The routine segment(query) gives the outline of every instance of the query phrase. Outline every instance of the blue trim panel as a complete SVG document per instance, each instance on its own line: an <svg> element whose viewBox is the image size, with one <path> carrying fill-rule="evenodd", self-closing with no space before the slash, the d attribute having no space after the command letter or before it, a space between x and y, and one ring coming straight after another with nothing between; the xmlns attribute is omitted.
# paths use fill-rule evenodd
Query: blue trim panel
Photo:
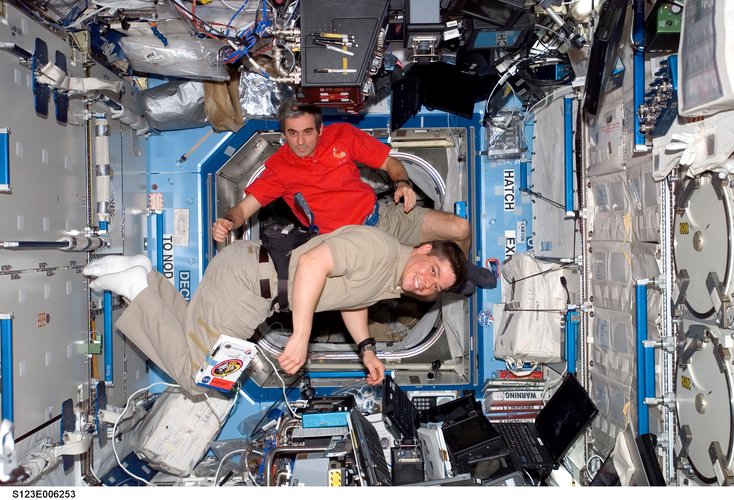
<svg viewBox="0 0 734 500"><path fill-rule="evenodd" d="M156 261L157 271L162 274L164 269L163 248L163 239L165 224L164 213L155 213L156 223Z"/></svg>
<svg viewBox="0 0 734 500"><path fill-rule="evenodd" d="M646 140L644 135L640 130L640 121L637 111L644 102L645 86L645 61L643 48L644 44L644 0L634 0L633 38L634 42L638 49L634 50L633 59L633 73L634 115L634 141L636 151L638 146L646 146Z"/></svg>

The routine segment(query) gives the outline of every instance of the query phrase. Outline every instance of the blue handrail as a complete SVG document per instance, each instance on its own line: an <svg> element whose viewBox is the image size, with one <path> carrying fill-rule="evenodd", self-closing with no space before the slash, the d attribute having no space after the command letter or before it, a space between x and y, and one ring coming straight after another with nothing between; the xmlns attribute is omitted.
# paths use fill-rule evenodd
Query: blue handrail
<svg viewBox="0 0 734 500"><path fill-rule="evenodd" d="M565 176L565 207L566 217L574 217L573 187L573 98L566 97L564 100L564 154Z"/></svg>
<svg viewBox="0 0 734 500"><path fill-rule="evenodd" d="M103 344L104 354L105 382L111 384L113 381L113 329L112 296L112 292L106 290L103 294L104 324Z"/></svg>
<svg viewBox="0 0 734 500"><path fill-rule="evenodd" d="M13 313L0 313L0 346L2 367L0 371L0 375L2 378L1 387L2 393L1 398L2 418L12 422L14 419L14 408L13 404L14 400L13 371L14 366L13 361L13 328L12 323L13 317Z"/></svg>
<svg viewBox="0 0 734 500"><path fill-rule="evenodd" d="M10 181L10 145L9 140L10 128L0 128L0 192L11 192Z"/></svg>
<svg viewBox="0 0 734 500"><path fill-rule="evenodd" d="M577 342L579 319L579 315L577 311L573 310L568 310L566 313L565 325L566 323L566 351L567 369L568 373L575 374L576 372L576 364Z"/></svg>
<svg viewBox="0 0 734 500"><path fill-rule="evenodd" d="M636 343L637 365L637 385L638 435L649 433L649 410L645 402L645 398L654 396L654 353L650 347L646 352L644 343L647 339L647 286L650 280L644 279L638 279L636 285ZM652 393L648 394L649 378L653 388ZM647 352L652 352L653 356L652 362L650 362Z"/></svg>
<svg viewBox="0 0 734 500"><path fill-rule="evenodd" d="M368 375L366 371L330 371L328 372L308 372L308 377L312 379L324 379L347 378L364 378Z"/></svg>
<svg viewBox="0 0 734 500"><path fill-rule="evenodd" d="M528 191L528 163L523 160L520 164L520 171L519 188L520 192Z"/></svg>
<svg viewBox="0 0 734 500"><path fill-rule="evenodd" d="M363 370L357 370L353 371L320 371L308 372L307 376L312 379L326 379L349 378L365 378L368 373ZM389 374L394 377L394 371L386 371L386 374Z"/></svg>

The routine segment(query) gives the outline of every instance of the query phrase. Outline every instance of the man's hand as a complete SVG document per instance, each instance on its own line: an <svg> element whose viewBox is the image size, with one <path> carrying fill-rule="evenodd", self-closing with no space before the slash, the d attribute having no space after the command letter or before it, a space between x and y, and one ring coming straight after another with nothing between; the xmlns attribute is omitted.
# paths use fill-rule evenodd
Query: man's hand
<svg viewBox="0 0 734 500"><path fill-rule="evenodd" d="M411 211L415 207L416 203L416 194L410 185L402 182L397 185L397 186L394 192L394 202L398 204L402 197L404 205L404 212L407 213Z"/></svg>
<svg viewBox="0 0 734 500"><path fill-rule="evenodd" d="M367 382L370 385L376 385L381 383L384 379L385 368L383 363L379 360L374 352L370 351L366 351L363 356L362 360L365 367L368 371Z"/></svg>
<svg viewBox="0 0 734 500"><path fill-rule="evenodd" d="M244 224L262 207L254 196L247 195L238 205L231 208L221 217L216 219L212 227L212 238L217 242L223 242L233 230L240 227Z"/></svg>
<svg viewBox="0 0 734 500"><path fill-rule="evenodd" d="M234 224L231 220L223 218L217 218L212 227L212 235L213 239L217 242L223 242L227 238L229 234L234 228Z"/></svg>
<svg viewBox="0 0 734 500"><path fill-rule="evenodd" d="M386 172L391 181L395 183L394 200L395 204L398 204L402 197L404 205L404 212L408 213L416 206L416 194L409 182L400 182L409 180L408 172L403 165L398 159L388 156L385 160L380 169Z"/></svg>
<svg viewBox="0 0 734 500"><path fill-rule="evenodd" d="M287 343L283 352L277 359L282 369L289 375L294 375L304 364L306 360L308 351L308 336L304 339L297 337L292 337Z"/></svg>

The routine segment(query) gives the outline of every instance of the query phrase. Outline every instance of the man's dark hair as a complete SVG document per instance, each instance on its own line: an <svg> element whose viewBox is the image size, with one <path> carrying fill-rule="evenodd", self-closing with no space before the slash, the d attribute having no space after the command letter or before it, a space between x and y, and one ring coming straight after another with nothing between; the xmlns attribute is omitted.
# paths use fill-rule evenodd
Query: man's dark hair
<svg viewBox="0 0 734 500"><path fill-rule="evenodd" d="M323 122L323 113L320 108L311 104L304 104L293 101L285 101L280 105L278 113L278 119L281 132L285 133L285 122L287 119L298 118L307 114L313 116L315 125L318 130L321 130Z"/></svg>
<svg viewBox="0 0 734 500"><path fill-rule="evenodd" d="M427 255L435 256L448 261L453 272L456 278L454 285L445 291L453 291L466 280L467 272L467 257L457 244L451 241L437 240L423 243L419 246L429 243L432 247Z"/></svg>

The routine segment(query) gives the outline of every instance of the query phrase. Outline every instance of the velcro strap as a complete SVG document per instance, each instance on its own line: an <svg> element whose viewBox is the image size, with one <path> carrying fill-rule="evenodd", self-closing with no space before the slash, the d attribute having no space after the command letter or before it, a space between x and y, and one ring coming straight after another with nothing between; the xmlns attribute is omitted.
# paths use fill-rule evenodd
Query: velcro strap
<svg viewBox="0 0 734 500"><path fill-rule="evenodd" d="M359 353L362 354L363 349L368 345L376 346L376 339L372 337L368 337L359 343L357 346Z"/></svg>
<svg viewBox="0 0 734 500"><path fill-rule="evenodd" d="M285 312L289 311L288 292L288 280L284 279L278 279L278 301L280 308L280 312Z"/></svg>
<svg viewBox="0 0 734 500"><path fill-rule="evenodd" d="M267 299L271 299L272 297L270 289L270 283L269 279L261 279L259 283L260 283L260 293L263 298ZM266 263L269 261L269 255L265 246L261 245L259 249L259 264Z"/></svg>
<svg viewBox="0 0 734 500"><path fill-rule="evenodd" d="M259 251L259 263L264 263L268 262L269 258L269 255L264 245L261 245Z"/></svg>
<svg viewBox="0 0 734 500"><path fill-rule="evenodd" d="M262 297L266 299L271 299L270 284L270 280L266 279L261 279L260 282L260 292Z"/></svg>

